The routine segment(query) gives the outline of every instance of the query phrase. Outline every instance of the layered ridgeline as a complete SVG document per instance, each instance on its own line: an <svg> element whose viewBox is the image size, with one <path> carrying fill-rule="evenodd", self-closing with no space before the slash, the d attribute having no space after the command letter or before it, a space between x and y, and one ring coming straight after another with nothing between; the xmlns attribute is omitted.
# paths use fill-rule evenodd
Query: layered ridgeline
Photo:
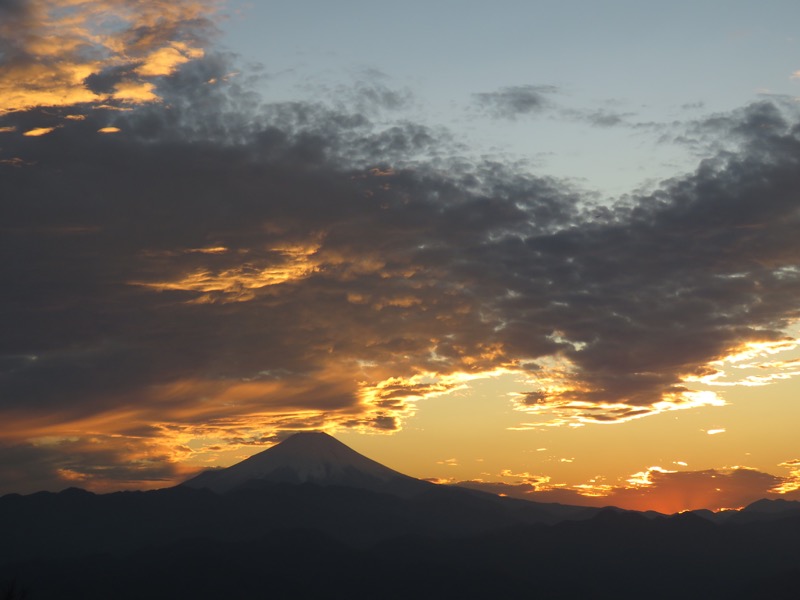
<svg viewBox="0 0 800 600"><path fill-rule="evenodd" d="M93 552L122 552L143 546L190 538L203 538L228 541L249 539L280 529L294 528L319 531L346 543L361 546L408 534L443 536L476 534L524 524L553 524L567 519L588 519L599 511L594 508L530 502L452 486L440 485L406 476L360 454L323 432L302 432L229 468L206 471L175 487L144 492L91 493L74 487L59 493L42 492L25 496L10 494L0 498L0 533L5 543L0 545L0 561L41 557L71 557Z"/></svg>
<svg viewBox="0 0 800 600"><path fill-rule="evenodd" d="M263 487L265 483L315 484L323 486L344 486L404 496L412 496L429 490L434 484L404 475L360 454L324 432L302 432L293 435L282 442L243 461L228 468L206 471L182 484L187 487L223 493L238 489Z"/></svg>
<svg viewBox="0 0 800 600"><path fill-rule="evenodd" d="M0 497L0 599L215 598L510 598L796 598L796 583L800 578L800 502L761 501L724 517L703 511L671 516L530 502L414 479L370 460L323 433L300 433L238 464L200 474L179 486L146 492L121 492L101 495L74 488L60 492Z"/></svg>

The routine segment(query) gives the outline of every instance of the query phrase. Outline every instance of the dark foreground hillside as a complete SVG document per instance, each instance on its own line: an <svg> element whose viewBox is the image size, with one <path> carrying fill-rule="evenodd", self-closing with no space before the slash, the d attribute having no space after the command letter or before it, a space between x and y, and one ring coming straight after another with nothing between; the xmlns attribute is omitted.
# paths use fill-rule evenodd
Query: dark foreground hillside
<svg viewBox="0 0 800 600"><path fill-rule="evenodd" d="M100 495L77 489L0 497L0 600L155 600L228 600L330 598L346 600L373 599L652 599L800 599L800 503L762 500L737 513L716 514L705 511L674 516L529 502L409 478L361 455L323 432L302 432L229 468L202 474L177 487L145 492L122 492Z"/></svg>
<svg viewBox="0 0 800 600"><path fill-rule="evenodd" d="M653 518L636 513L605 510L586 520L543 524L505 526L480 533L394 534L368 544L352 543L320 530L275 528L264 534L225 539L218 534L186 533L184 538L139 545L135 550L113 549L57 555L43 547L39 556L15 560L7 555L0 572L3 585L15 587L14 597L30 600L67 599L130 599L421 598L688 598L795 599L800 597L800 518L795 514L758 521L715 523L692 514Z"/></svg>

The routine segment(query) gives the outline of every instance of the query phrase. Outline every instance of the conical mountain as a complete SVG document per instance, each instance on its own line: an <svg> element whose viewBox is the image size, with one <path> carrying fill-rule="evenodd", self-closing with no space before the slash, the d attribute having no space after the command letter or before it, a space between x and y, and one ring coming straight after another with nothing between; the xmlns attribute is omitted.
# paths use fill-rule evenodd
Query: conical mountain
<svg viewBox="0 0 800 600"><path fill-rule="evenodd" d="M183 483L183 487L206 488L219 493L271 483L313 484L346 486L406 496L429 489L432 484L404 475L360 454L326 433L320 432L302 432L293 435L280 443L241 462L224 469L207 471Z"/></svg>

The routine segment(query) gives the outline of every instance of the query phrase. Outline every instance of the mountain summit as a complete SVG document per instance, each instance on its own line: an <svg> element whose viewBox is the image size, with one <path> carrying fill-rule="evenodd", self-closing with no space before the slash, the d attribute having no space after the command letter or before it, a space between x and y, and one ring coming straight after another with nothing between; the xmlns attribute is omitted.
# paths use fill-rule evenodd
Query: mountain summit
<svg viewBox="0 0 800 600"><path fill-rule="evenodd" d="M293 435L282 442L241 462L224 469L207 471L183 483L183 487L204 488L220 493L246 487L257 487L266 483L311 483L321 485L339 485L402 495L412 495L429 488L432 484L404 475L360 454L324 432L302 432Z"/></svg>

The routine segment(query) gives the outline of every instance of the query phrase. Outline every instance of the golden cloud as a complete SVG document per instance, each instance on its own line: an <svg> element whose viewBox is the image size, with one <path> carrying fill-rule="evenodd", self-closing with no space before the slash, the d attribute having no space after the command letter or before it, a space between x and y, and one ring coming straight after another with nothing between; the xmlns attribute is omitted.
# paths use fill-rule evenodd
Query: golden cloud
<svg viewBox="0 0 800 600"><path fill-rule="evenodd" d="M790 476L782 477L743 466L697 471L679 471L653 466L631 475L626 481L612 484L598 478L576 485L552 482L549 477L505 470L498 474L499 482L473 481L459 484L539 502L556 502L600 507L611 506L632 510L654 510L667 514L700 509L721 510L741 508L761 498L797 497L800 485L800 461L788 461L780 465L790 469Z"/></svg>
<svg viewBox="0 0 800 600"><path fill-rule="evenodd" d="M188 302L195 304L204 304L238 302L246 302L254 299L258 290L306 278L318 270L319 266L315 256L320 244L311 243L307 244L286 245L270 249L275 256L269 265L261 265L256 261L247 262L230 268L220 270L202 269L187 273L172 281L146 282L131 282L131 285L141 286L158 291L174 290L179 291L197 292L201 294ZM210 249L193 249L187 252L203 254L224 254L228 250L224 248L212 248Z"/></svg>
<svg viewBox="0 0 800 600"><path fill-rule="evenodd" d="M771 491L778 494L787 494L795 492L800 492L800 459L794 459L779 464L778 466L784 467L789 469L789 475L782 480L779 484L774 487Z"/></svg>
<svg viewBox="0 0 800 600"><path fill-rule="evenodd" d="M181 65L192 60L201 58L205 55L203 49L191 47L184 43L180 42L173 42L167 47L159 48L150 54L140 66L135 69L136 74L145 77L151 77L166 76L172 73Z"/></svg>
<svg viewBox="0 0 800 600"><path fill-rule="evenodd" d="M68 106L87 103L100 104L113 101L132 104L159 101L152 79L172 74L181 65L204 56L203 46L209 27L208 17L214 13L217 3L212 0L150 0L143 2L128 0L75 0L68 2L53 0L29 0L13 17L0 24L0 36L9 42L10 51L6 52L0 65L0 113L46 106ZM92 76L101 76L115 71L117 79L110 91L93 87L87 83Z"/></svg>
<svg viewBox="0 0 800 600"><path fill-rule="evenodd" d="M56 127L43 127L39 128L35 128L27 131L23 133L24 136L29 137L39 137L50 133L56 129Z"/></svg>

